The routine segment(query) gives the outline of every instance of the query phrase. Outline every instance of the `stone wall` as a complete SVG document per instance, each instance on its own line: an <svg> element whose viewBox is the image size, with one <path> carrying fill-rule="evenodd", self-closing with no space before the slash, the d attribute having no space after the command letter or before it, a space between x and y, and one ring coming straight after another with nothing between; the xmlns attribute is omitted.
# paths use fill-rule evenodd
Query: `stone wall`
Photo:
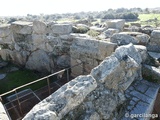
<svg viewBox="0 0 160 120"><path fill-rule="evenodd" d="M119 47L111 56L105 58L98 66L93 69L89 75L81 76L74 79L63 86L54 93L35 106L22 120L40 119L51 120L51 119L58 120L62 119L69 120L73 119L80 120L80 119L87 120L116 119L119 119L123 113L123 107L125 104L125 100L124 92L130 85L135 79L141 79L141 64L142 60L139 53L132 44L127 45Z"/></svg>
<svg viewBox="0 0 160 120"><path fill-rule="evenodd" d="M91 70L92 69L100 64L106 57L111 55L115 50L117 46L116 44L109 42L86 38L76 37L73 42L70 48L71 64L71 66L73 66L79 63L85 62L84 66L81 65L81 67L78 66L73 68L72 71L73 75L76 74L82 74L83 70L83 67L84 67L85 74L88 74Z"/></svg>
<svg viewBox="0 0 160 120"><path fill-rule="evenodd" d="M7 61L11 61L21 66L24 66L29 69L36 70L43 72L53 72L56 68L60 69L75 65L76 64L81 62L85 62L85 66L84 66L86 73L90 72L92 68L96 67L104 58L112 54L117 46L116 43L112 43L104 41L101 41L90 38L84 37L77 34L72 34L72 26L68 24L56 24L51 22L49 23L45 23L40 21L28 22L16 21L10 25L0 26L0 44L1 46L0 55L2 59ZM82 66L80 67L75 67L73 71L78 75L82 74L81 71Z"/></svg>
<svg viewBox="0 0 160 120"><path fill-rule="evenodd" d="M73 40L70 35L72 31L72 26L68 24L57 24L50 22L52 23L45 23L40 21L28 22L16 21L9 25L0 26L0 44L1 46L0 55L2 59L7 61L11 61L21 66L24 66L29 69L37 70L43 72L53 72L56 65L57 66L61 68L69 67L70 65L70 46Z"/></svg>

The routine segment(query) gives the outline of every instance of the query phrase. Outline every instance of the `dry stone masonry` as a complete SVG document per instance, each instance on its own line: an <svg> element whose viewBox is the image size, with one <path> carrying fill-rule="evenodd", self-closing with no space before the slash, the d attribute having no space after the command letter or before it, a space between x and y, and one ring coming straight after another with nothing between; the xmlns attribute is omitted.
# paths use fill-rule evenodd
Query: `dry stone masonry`
<svg viewBox="0 0 160 120"><path fill-rule="evenodd" d="M160 60L159 53L154 53L159 51L159 46L160 33L158 29L143 28L139 25L132 24L131 28L126 29L124 20L112 20L107 22L107 27L95 29L100 32L103 39L98 40L85 34L78 34L72 33L72 24L59 24L52 22L46 23L41 21L27 22L17 21L7 25L0 26L0 57L5 61L11 61L14 63L32 70L43 72L53 73L57 68L61 69L73 66L79 63L84 63L79 67L73 68L71 73L74 79L64 85L54 93L36 105L22 120L100 120L130 120L130 117L126 118L124 114L134 114L151 113L153 109L154 103L160 87L143 79L151 80L151 79L159 83L160 71ZM0 110L0 118L2 113L6 114L4 110ZM87 25L86 28L91 29Z"/></svg>

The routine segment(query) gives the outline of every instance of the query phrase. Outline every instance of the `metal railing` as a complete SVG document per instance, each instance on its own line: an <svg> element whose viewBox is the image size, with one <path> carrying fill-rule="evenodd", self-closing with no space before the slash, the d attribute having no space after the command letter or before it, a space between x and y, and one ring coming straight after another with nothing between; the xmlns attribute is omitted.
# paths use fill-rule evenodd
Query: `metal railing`
<svg viewBox="0 0 160 120"><path fill-rule="evenodd" d="M0 101L3 102L2 99L2 97L7 95L11 93L15 93L16 97L16 99L12 101L12 99L9 103L16 101L17 101L18 104L16 105L11 106L15 109L16 107L17 106L20 111L20 113L23 117L23 114L21 106L22 102L24 102L23 100L21 103L20 99L24 96L19 96L17 91L20 89L25 87L36 83L44 80L47 80L47 84L49 96L51 93L50 82L49 78L56 75L66 71L67 75L67 82L69 82L70 78L69 71L70 69L77 66L82 65L82 75L84 74L85 70L84 65L86 64L83 62L80 63L65 69L59 71L49 75L36 80L26 84L20 86L15 88L14 89L0 95ZM56 84L58 84L57 82ZM29 94L31 94L30 92ZM41 100L40 98L39 100ZM11 109L10 107L9 109ZM8 111L7 112L8 114Z"/></svg>

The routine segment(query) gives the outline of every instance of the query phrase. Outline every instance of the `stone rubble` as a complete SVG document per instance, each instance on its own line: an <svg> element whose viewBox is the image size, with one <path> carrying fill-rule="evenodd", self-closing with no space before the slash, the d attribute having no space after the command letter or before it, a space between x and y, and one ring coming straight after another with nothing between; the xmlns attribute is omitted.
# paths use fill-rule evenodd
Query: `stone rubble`
<svg viewBox="0 0 160 120"><path fill-rule="evenodd" d="M159 59L159 51L160 30L156 30L152 28L143 28L135 24L130 28L129 32L123 32L125 26L125 20L114 20L107 22L107 26L103 28L95 29L103 33L104 35L102 40L97 40L85 34L78 34L72 33L72 24L59 24L52 22L47 23L40 21L27 22L17 21L6 25L0 26L0 57L5 61L10 61L21 66L23 66L28 69L36 70L42 72L53 73L56 68L62 69L82 63L80 66L73 68L71 74L76 78L64 85L54 93L36 105L23 119L28 120L36 119L55 120L65 119L66 120L103 120L120 120L118 119L127 120L131 119L125 117L125 113L133 114L138 113L151 113L157 93L160 87L143 79L155 81L159 84L160 73L159 68L160 64ZM3 67L4 63L0 62L0 67ZM0 119L4 111L0 112ZM85 74L83 76L76 77L77 75ZM2 78L5 75L0 75Z"/></svg>

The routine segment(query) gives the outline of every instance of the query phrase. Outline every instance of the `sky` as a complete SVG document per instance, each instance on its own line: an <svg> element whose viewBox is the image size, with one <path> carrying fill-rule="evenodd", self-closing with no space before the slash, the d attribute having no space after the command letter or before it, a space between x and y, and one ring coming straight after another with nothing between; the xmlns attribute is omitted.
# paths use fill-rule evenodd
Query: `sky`
<svg viewBox="0 0 160 120"><path fill-rule="evenodd" d="M128 8L138 7L143 8L150 8L159 7L159 0L1 0L0 5L0 16L24 16L28 14L36 15L43 14L44 14L65 13L70 12L70 13L86 11L101 11L106 10L110 8L114 9L117 8L123 8L121 7Z"/></svg>

